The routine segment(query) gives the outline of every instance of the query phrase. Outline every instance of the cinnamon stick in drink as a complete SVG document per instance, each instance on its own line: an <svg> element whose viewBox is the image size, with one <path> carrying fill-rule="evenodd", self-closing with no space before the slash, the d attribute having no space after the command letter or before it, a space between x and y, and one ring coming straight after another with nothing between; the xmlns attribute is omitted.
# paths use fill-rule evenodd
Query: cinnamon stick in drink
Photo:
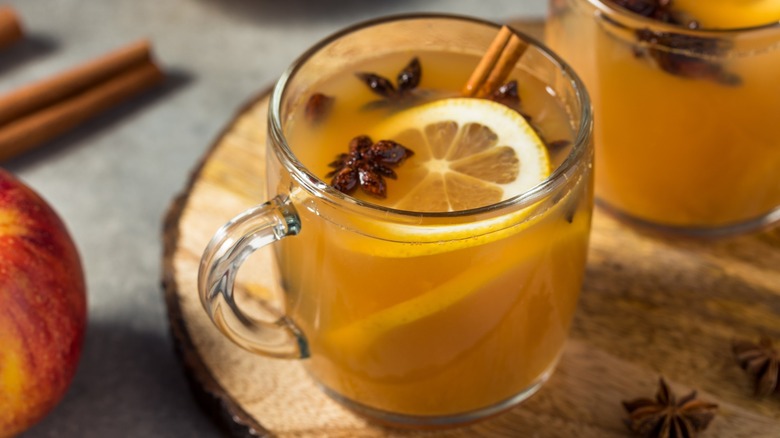
<svg viewBox="0 0 780 438"><path fill-rule="evenodd" d="M485 80L477 93L477 97L487 97L492 95L499 87L505 83L508 77L527 48L528 44L513 33L492 70Z"/></svg>
<svg viewBox="0 0 780 438"><path fill-rule="evenodd" d="M23 34L21 24L15 11L11 7L5 6L0 6L0 49L7 47L20 39Z"/></svg>
<svg viewBox="0 0 780 438"><path fill-rule="evenodd" d="M485 53L463 89L462 94L467 97L478 97L483 98L492 95L506 80L520 58L528 47L527 43L518 36L507 26L503 26Z"/></svg>
<svg viewBox="0 0 780 438"><path fill-rule="evenodd" d="M494 67L499 57L510 38L513 32L506 26L502 26L499 32L491 43L487 51L482 58L464 87L461 94L466 97L474 97Z"/></svg>

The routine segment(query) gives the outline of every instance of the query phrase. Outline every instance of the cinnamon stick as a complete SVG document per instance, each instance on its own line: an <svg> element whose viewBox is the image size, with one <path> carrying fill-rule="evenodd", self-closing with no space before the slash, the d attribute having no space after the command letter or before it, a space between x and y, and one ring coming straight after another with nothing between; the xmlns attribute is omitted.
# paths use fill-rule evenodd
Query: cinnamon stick
<svg viewBox="0 0 780 438"><path fill-rule="evenodd" d="M492 95L506 80L520 58L528 47L527 43L518 36L507 26L503 26L499 31L462 90L462 94L467 97L478 97L483 98Z"/></svg>
<svg viewBox="0 0 780 438"><path fill-rule="evenodd" d="M511 37L512 33L510 29L506 26L502 26L498 33L492 42L487 51L483 56L464 87L462 91L462 96L470 97L474 97L490 73L507 43Z"/></svg>
<svg viewBox="0 0 780 438"><path fill-rule="evenodd" d="M6 6L0 6L0 49L7 47L20 39L23 34L21 24L16 13L13 8Z"/></svg>
<svg viewBox="0 0 780 438"><path fill-rule="evenodd" d="M41 81L17 90L0 97L0 126L8 122L25 116L59 101L69 98L83 91L91 86L132 68L152 61L149 41L142 40L131 44L46 80Z"/></svg>
<svg viewBox="0 0 780 438"><path fill-rule="evenodd" d="M49 79L25 87L0 97L0 161L9 159L65 132L91 117L162 81L164 74L153 61L148 41L139 41Z"/></svg>

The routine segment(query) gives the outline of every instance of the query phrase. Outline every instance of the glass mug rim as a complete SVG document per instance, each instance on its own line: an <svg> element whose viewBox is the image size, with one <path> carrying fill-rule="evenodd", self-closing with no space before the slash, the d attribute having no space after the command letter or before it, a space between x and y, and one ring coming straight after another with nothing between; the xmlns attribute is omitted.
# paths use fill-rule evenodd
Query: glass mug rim
<svg viewBox="0 0 780 438"><path fill-rule="evenodd" d="M649 28L656 29L661 31L705 38L719 38L750 35L748 36L757 36L767 32L780 34L780 21L770 22L758 25L732 28L708 28L690 29L677 25L663 22L639 15L601 0L577 0L587 3L591 5L603 13L607 14L610 19L625 27L636 30L643 28Z"/></svg>
<svg viewBox="0 0 780 438"><path fill-rule="evenodd" d="M505 200L482 207L448 212L425 212L396 209L360 200L340 192L309 170L295 155L289 145L282 126L281 112L288 83L310 58L332 43L347 35L375 26L395 22L430 19L448 20L493 27L498 31L501 26L495 22L461 15L433 13L427 14L416 13L386 16L356 23L321 39L291 63L274 86L270 98L268 115L269 137L269 152L275 153L281 164L298 184L312 195L330 202L340 207L355 208L357 212L390 214L397 217L416 218L443 218L466 217L524 208L542 200L556 191L567 182L567 174L587 164L587 156L591 143L593 119L591 101L583 82L566 62L541 42L525 33L519 32L526 41L555 65L556 69L560 71L573 91L580 106L580 123L576 127L572 149L567 156L548 177L527 191Z"/></svg>

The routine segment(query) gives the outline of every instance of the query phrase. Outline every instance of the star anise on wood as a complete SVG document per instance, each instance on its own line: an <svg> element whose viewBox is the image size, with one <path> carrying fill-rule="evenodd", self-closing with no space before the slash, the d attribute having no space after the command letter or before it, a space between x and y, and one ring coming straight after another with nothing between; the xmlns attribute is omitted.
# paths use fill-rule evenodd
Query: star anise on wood
<svg viewBox="0 0 780 438"><path fill-rule="evenodd" d="M374 143L370 137L364 135L353 138L349 145L349 152L338 155L336 160L328 165L334 169L325 176L332 179L331 185L338 190L346 194L352 194L359 186L365 193L378 198L385 198L387 191L385 178L397 179L397 175L392 168L400 165L408 158L413 155L413 151L396 142L389 140L381 140Z"/></svg>
<svg viewBox="0 0 780 438"><path fill-rule="evenodd" d="M659 381L659 388L654 399L642 398L622 402L629 415L628 426L631 431L644 438L692 438L705 429L715 416L718 405L696 399L696 390L678 400L662 377Z"/></svg>
<svg viewBox="0 0 780 438"><path fill-rule="evenodd" d="M414 57L398 74L396 80L397 86L390 79L374 73L366 72L359 72L354 75L370 88L372 92L382 97L382 99L370 102L364 108L371 109L401 104L401 103L414 100L412 92L418 87L422 77L422 68L418 58Z"/></svg>
<svg viewBox="0 0 780 438"><path fill-rule="evenodd" d="M762 336L758 343L754 343L745 341L734 341L732 348L734 354L741 367L749 373L755 380L755 394L758 396L768 396L774 393L780 394L780 352L773 346L772 342L768 337Z"/></svg>

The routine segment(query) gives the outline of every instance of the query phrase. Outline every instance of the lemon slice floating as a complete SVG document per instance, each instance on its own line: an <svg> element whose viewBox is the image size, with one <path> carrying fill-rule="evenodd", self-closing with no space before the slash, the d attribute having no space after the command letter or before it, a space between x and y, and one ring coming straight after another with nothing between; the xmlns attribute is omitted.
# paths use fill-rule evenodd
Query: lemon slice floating
<svg viewBox="0 0 780 438"><path fill-rule="evenodd" d="M415 155L397 169L398 178L388 188L388 197L383 204L402 210L429 212L448 212L488 206L526 192L550 175L550 160L546 146L525 119L517 112L501 104L488 100L469 98L449 98L414 107L395 114L368 133L371 138L394 140L413 150ZM366 239L353 232L339 242L352 250L380 257L409 257L435 254L482 244L502 238L525 227L513 227L529 214L528 209L477 221L439 223L435 225L422 225L414 223L393 223L353 217L354 225L372 238Z"/></svg>
<svg viewBox="0 0 780 438"><path fill-rule="evenodd" d="M550 174L550 162L546 147L530 125L519 113L501 104L488 100L468 98L454 98L440 100L403 111L383 122L371 134L373 138L392 139L413 150L416 154L399 171L399 182L393 185L388 203L397 209L417 211L440 212L472 209L496 203L527 191Z"/></svg>
<svg viewBox="0 0 780 438"><path fill-rule="evenodd" d="M674 8L688 15L699 22L700 26L706 28L735 28L764 25L780 20L780 3L776 0L710 0L706 1L696 0L675 0Z"/></svg>
<svg viewBox="0 0 780 438"><path fill-rule="evenodd" d="M400 210L427 212L447 212L472 209L494 204L526 192L550 175L550 161L546 146L525 119L517 112L501 104L489 100L469 98L451 98L436 101L399 112L378 125L369 135L373 138L394 140L413 150L415 154L397 170L398 178L388 189L388 197L384 204ZM438 224L430 226L412 224L366 223L361 225L372 235L388 242L373 242L367 250L378 256L403 257L436 253L479 244L501 237L495 233L489 237L485 235L519 222L527 213L518 212L475 222Z"/></svg>

